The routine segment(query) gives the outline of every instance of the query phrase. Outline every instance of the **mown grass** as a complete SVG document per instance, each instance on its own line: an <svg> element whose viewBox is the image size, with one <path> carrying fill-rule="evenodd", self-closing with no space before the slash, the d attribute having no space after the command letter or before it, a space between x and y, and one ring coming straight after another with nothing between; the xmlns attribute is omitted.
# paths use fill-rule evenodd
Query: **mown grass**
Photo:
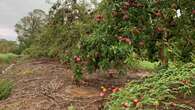
<svg viewBox="0 0 195 110"><path fill-rule="evenodd" d="M0 53L0 64L3 63L7 63L7 64L12 62L12 61L18 56L12 53Z"/></svg>
<svg viewBox="0 0 195 110"><path fill-rule="evenodd" d="M1 78L0 83L0 100L3 100L9 97L10 94L12 89L12 83L8 80L2 80Z"/></svg>

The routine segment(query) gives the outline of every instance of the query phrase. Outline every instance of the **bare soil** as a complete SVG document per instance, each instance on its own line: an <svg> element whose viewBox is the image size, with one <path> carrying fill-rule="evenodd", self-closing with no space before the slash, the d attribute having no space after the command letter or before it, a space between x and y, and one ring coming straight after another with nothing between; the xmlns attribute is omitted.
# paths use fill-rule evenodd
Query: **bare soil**
<svg viewBox="0 0 195 110"><path fill-rule="evenodd" d="M68 110L68 107L72 106L76 108L76 110L102 110L104 104L109 93L107 93L105 97L101 97L100 95L101 89L101 85L107 88L114 87L121 87L130 80L136 79L144 76L150 74L145 71L130 71L125 75L119 76L117 75L113 78L107 77L109 76L100 72L90 75L86 74L84 79L78 87L72 82L74 82L73 78L73 74L69 68L65 65L63 65L56 61L52 61L47 59L41 59L39 60L35 60L25 61L21 63L15 65L5 73L0 75L0 79L8 79L12 81L14 85L13 90L11 94L8 99L0 101L0 110Z"/></svg>

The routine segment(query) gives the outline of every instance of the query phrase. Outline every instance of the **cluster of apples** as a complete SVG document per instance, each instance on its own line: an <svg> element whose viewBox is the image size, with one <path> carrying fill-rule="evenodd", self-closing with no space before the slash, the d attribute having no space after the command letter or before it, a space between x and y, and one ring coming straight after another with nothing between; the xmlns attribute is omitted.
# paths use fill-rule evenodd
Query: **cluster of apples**
<svg viewBox="0 0 195 110"><path fill-rule="evenodd" d="M121 104L123 108L127 109L131 107L132 106L139 106L141 102L144 98L144 96L139 97L141 98L136 98L132 99L130 96L130 100L131 101L127 102Z"/></svg>
<svg viewBox="0 0 195 110"><path fill-rule="evenodd" d="M140 103L140 100L139 99L135 99L133 100L132 101L133 105L136 106ZM130 107L130 104L127 102L123 103L122 102L122 107L126 109Z"/></svg>
<svg viewBox="0 0 195 110"><path fill-rule="evenodd" d="M131 7L137 8L141 8L145 6L144 5L140 3L136 2L136 0L128 0L127 2L123 2L123 9L127 10Z"/></svg>
<svg viewBox="0 0 195 110"><path fill-rule="evenodd" d="M121 8L122 12L118 12L115 10L112 11L112 15L113 17L117 17L117 16L122 14L123 15L122 19L126 21L130 19L129 18L128 12L129 8L134 7L135 8L144 7L144 5L135 1L136 0L129 0L127 1L122 3L122 4Z"/></svg>
<svg viewBox="0 0 195 110"><path fill-rule="evenodd" d="M111 90L111 93L115 93L120 91L120 88L116 87L107 88L103 86L101 88L100 96L102 97L106 96L106 94L110 93Z"/></svg>

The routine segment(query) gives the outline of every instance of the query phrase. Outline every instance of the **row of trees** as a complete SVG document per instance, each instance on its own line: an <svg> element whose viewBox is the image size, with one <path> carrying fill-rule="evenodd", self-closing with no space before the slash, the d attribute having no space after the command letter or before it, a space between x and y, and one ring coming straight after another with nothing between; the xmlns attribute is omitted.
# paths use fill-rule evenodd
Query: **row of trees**
<svg viewBox="0 0 195 110"><path fill-rule="evenodd" d="M92 1L89 7L87 6L84 0L82 2L74 0L58 0L51 8L48 14L40 10L35 10L27 16L22 19L16 26L16 31L18 34L18 38L20 42L20 49L25 53L38 57L43 56L63 59L70 61L75 72L76 78L80 78L82 75L82 71L83 61L91 72L97 69L108 69L113 67L120 68L127 64L130 57L135 56L138 58L154 61L160 61L162 66L167 66L169 61L176 61L191 62L193 53L195 38L195 2L192 0L104 0L99 4L97 6L97 1ZM96 8L92 9L91 6Z"/></svg>
<svg viewBox="0 0 195 110"><path fill-rule="evenodd" d="M14 41L8 41L4 39L0 39L0 53L12 53L17 51L17 47L18 47L17 43Z"/></svg>
<svg viewBox="0 0 195 110"><path fill-rule="evenodd" d="M21 52L29 54L33 56L37 56L37 57L41 56L54 57L61 57L70 49L71 49L77 45L80 38L82 36L91 30L90 28L92 17L91 19L93 13L90 13L93 11L90 9L91 3L89 7L86 1L79 2L72 0L58 0L51 8L47 15L43 10L36 9L27 16L23 18L15 25L17 34L18 34L18 39L20 43L20 48ZM94 5L97 4L94 0L90 0Z"/></svg>

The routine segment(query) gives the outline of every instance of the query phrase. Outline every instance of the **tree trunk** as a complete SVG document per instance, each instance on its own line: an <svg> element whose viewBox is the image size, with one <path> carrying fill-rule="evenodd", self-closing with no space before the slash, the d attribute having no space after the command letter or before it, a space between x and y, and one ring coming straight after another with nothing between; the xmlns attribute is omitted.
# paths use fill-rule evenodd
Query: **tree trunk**
<svg viewBox="0 0 195 110"><path fill-rule="evenodd" d="M160 48L160 52L159 55L160 53L159 57L160 55L161 64L163 67L167 67L168 65L168 60L165 50L165 48L163 47Z"/></svg>

